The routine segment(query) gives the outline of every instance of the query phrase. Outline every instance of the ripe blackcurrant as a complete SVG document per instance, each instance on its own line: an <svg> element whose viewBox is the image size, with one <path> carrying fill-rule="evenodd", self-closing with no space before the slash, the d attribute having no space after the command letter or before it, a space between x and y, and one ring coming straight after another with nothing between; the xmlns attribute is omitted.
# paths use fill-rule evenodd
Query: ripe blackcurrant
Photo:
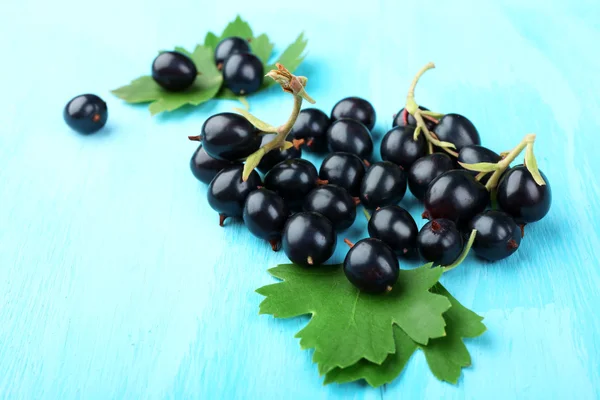
<svg viewBox="0 0 600 400"><path fill-rule="evenodd" d="M346 189L351 196L359 196L361 184L365 173L365 167L363 162L359 157L354 154L346 153L332 153L325 158L321 165L319 173L320 179L327 181L332 184L340 186Z"/></svg>
<svg viewBox="0 0 600 400"><path fill-rule="evenodd" d="M93 94L84 94L75 97L69 101L65 107L63 114L64 119L68 126L79 133L88 134L93 133L99 130L106 124L108 116L107 105L101 98Z"/></svg>
<svg viewBox="0 0 600 400"><path fill-rule="evenodd" d="M417 244L419 252L424 259L437 265L447 266L452 264L460 255L463 249L463 238L453 221L445 219L434 219L425 224L420 231L417 237Z"/></svg>
<svg viewBox="0 0 600 400"><path fill-rule="evenodd" d="M415 127L410 126L398 126L387 132L382 141L380 149L382 159L399 165L407 171L416 160L426 155L427 151L427 143L423 134L419 134L417 140L413 140Z"/></svg>
<svg viewBox="0 0 600 400"><path fill-rule="evenodd" d="M250 53L251 51L248 41L242 38L233 36L235 37L228 37L224 39L219 42L215 49L214 56L215 62L218 66L223 64L228 57L234 54L245 53Z"/></svg>
<svg viewBox="0 0 600 400"><path fill-rule="evenodd" d="M502 211L492 210L488 210L472 218L469 226L471 230L477 230L476 236L472 246L472 248L477 256L490 261L500 260L508 257L514 253L519 247L521 240L521 230L512 217Z"/></svg>
<svg viewBox="0 0 600 400"><path fill-rule="evenodd" d="M302 150L298 147L291 147L284 150L275 149L265 154L256 168L265 175L272 167L281 162L290 159L301 158L302 154ZM263 135L262 140L261 147L270 142L277 136L273 134L271 135Z"/></svg>
<svg viewBox="0 0 600 400"><path fill-rule="evenodd" d="M277 251L281 240L281 234L289 215L289 211L283 199L274 192L264 188L260 188L251 192L246 199L243 211L243 219L245 224L251 233L259 238L266 240L271 244L273 251Z"/></svg>
<svg viewBox="0 0 600 400"><path fill-rule="evenodd" d="M478 145L481 143L479 134L472 122L462 115L450 113L443 116L433 130L441 142L442 141L453 143L459 152L464 147L470 145Z"/></svg>
<svg viewBox="0 0 600 400"><path fill-rule="evenodd" d="M489 149L485 147L478 145L469 145L462 148L459 153L458 157L458 161L462 163L468 164L483 163L496 163L501 160L501 156ZM488 174L479 181L483 184L486 184L492 174ZM470 171L473 176L475 176L479 173L475 171Z"/></svg>
<svg viewBox="0 0 600 400"><path fill-rule="evenodd" d="M550 185L548 180L541 170L539 172L547 185L538 185L529 171L524 165L517 165L506 172L500 181L497 191L497 200L499 208L513 217L517 223L522 224L531 223L542 219L548 212L551 206L552 196Z"/></svg>
<svg viewBox="0 0 600 400"><path fill-rule="evenodd" d="M372 105L368 101L358 97L349 97L339 101L333 108L331 114L331 118L332 122L342 118L348 118L356 120L362 123L370 130L372 130L376 121L376 113Z"/></svg>
<svg viewBox="0 0 600 400"><path fill-rule="evenodd" d="M327 132L327 140L330 152L345 152L358 155L361 159L366 160L371 158L373 150L373 141L369 129L359 121L347 118L341 118L332 123Z"/></svg>
<svg viewBox="0 0 600 400"><path fill-rule="evenodd" d="M331 122L328 116L321 110L314 108L307 108L302 110L301 110L294 124L290 133L295 139L304 139L306 148L310 151L315 152L325 152L327 149L327 141L326 134Z"/></svg>
<svg viewBox="0 0 600 400"><path fill-rule="evenodd" d="M327 218L333 224L335 231L342 231L347 229L354 223L356 216L356 202L344 188L334 185L328 184L316 188L311 191L306 198L303 205L303 210L316 212L321 214Z"/></svg>
<svg viewBox="0 0 600 400"><path fill-rule="evenodd" d="M236 163L229 161L216 159L207 154L201 144L193 154L190 161L190 167L193 174L198 180L204 183L209 184L216 175L223 169Z"/></svg>
<svg viewBox="0 0 600 400"><path fill-rule="evenodd" d="M264 67L261 61L254 55L250 53L240 53L232 55L226 59L223 68L223 77L225 86L231 90L235 95L246 95L256 92L262 84L264 75Z"/></svg>
<svg viewBox="0 0 600 400"><path fill-rule="evenodd" d="M344 272L348 280L361 291L374 294L387 292L392 290L398 279L399 275L399 263L397 258L392 249L381 240L373 238L368 238L361 240L350 249L345 258L343 265Z"/></svg>
<svg viewBox="0 0 600 400"><path fill-rule="evenodd" d="M442 174L453 169L454 169L454 163L450 156L444 153L433 153L416 160L408 172L408 186L415 198L422 201L427 190L431 182L436 178Z"/></svg>
<svg viewBox="0 0 600 400"><path fill-rule="evenodd" d="M418 228L413 218L408 211L401 207L396 205L392 205L377 209L372 215L368 224L368 232L371 237L379 239L389 246L396 254L408 257L413 256L416 249L416 241L418 233Z"/></svg>
<svg viewBox="0 0 600 400"><path fill-rule="evenodd" d="M295 210L301 208L304 199L317 185L320 181L316 169L313 164L306 160L302 159L292 159L281 162L273 167L265 176L265 187L276 192L283 198L290 209Z"/></svg>
<svg viewBox="0 0 600 400"><path fill-rule="evenodd" d="M156 83L166 90L174 92L185 90L193 84L198 74L195 64L187 55L178 52L170 51L159 54L154 60L152 67L152 76Z"/></svg>
<svg viewBox="0 0 600 400"><path fill-rule="evenodd" d="M245 158L257 150L260 146L262 139L255 128L246 118L239 114L226 112L214 115L205 121L201 130L202 145L207 153L214 158L219 159L233 161Z"/></svg>
<svg viewBox="0 0 600 400"><path fill-rule="evenodd" d="M226 218L241 218L243 215L243 210L246 199L249 193L261 186L261 179L257 172L253 170L246 182L242 182L243 165L235 165L226 168L219 172L211 182L208 189L207 196L209 204L220 216L220 224L222 227Z"/></svg>
<svg viewBox="0 0 600 400"><path fill-rule="evenodd" d="M288 219L283 230L282 241L283 250L289 259L296 264L303 266L317 266L323 264L332 256L336 246L337 238L334 228L330 221L320 214L313 212L301 212L294 215Z"/></svg>
<svg viewBox="0 0 600 400"><path fill-rule="evenodd" d="M405 118L410 126L416 127L417 123L416 119L412 115L408 113L404 117L404 112L405 108L402 108L395 116L393 122L393 127L399 126L403 126L407 125L405 122ZM436 124L429 120L425 119L425 123L429 130L433 130ZM423 111L429 111L429 109L419 105L419 109Z"/></svg>
<svg viewBox="0 0 600 400"><path fill-rule="evenodd" d="M407 184L406 174L400 167L390 162L384 161L372 164L365 174L361 185L360 196L361 204L368 209L373 209L398 203L405 195Z"/></svg>

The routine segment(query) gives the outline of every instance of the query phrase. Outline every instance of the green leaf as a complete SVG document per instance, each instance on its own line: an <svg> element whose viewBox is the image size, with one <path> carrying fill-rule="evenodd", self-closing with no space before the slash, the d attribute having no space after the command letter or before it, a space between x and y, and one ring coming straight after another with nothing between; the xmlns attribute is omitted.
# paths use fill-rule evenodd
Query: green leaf
<svg viewBox="0 0 600 400"><path fill-rule="evenodd" d="M294 72L302 62L305 57L304 51L307 44L307 39L303 38L305 34L301 33L294 42L287 47L277 60L277 62L285 66L290 72ZM264 80L262 87L268 87L276 83L272 80ZM265 73L272 69L276 69L276 65L272 64L265 67Z"/></svg>
<svg viewBox="0 0 600 400"><path fill-rule="evenodd" d="M143 76L133 81L128 85L119 88L112 91L113 94L129 103L144 103L153 101L161 98L164 94L162 88L155 82L151 76Z"/></svg>
<svg viewBox="0 0 600 400"><path fill-rule="evenodd" d="M220 40L221 39L212 32L208 32L205 37L204 44L204 46L210 49L213 54L215 52L214 51ZM214 60L214 55L213 58Z"/></svg>
<svg viewBox="0 0 600 400"><path fill-rule="evenodd" d="M324 374L337 367L342 368L348 367L363 359L379 364L385 360L388 354L396 352L392 324L399 325L411 339L418 343L427 344L429 339L445 336L443 313L450 307L449 301L443 296L430 293L429 289L437 282L442 273L441 268L431 268L430 264L411 270L401 270L398 281L391 292L384 295L371 295L361 292L349 283L340 265L307 269L294 265L278 265L269 271L273 276L283 281L262 287L256 292L267 297L260 303L260 314L272 314L275 318L288 318L306 314L312 314L311 320L297 335L303 349L315 348L313 359L318 364L320 374Z"/></svg>
<svg viewBox="0 0 600 400"><path fill-rule="evenodd" d="M238 15L235 20L229 23L221 35L220 40L229 37L233 36L237 36L246 39L253 39L253 34L252 30L247 22L241 19L242 18Z"/></svg>
<svg viewBox="0 0 600 400"><path fill-rule="evenodd" d="M274 44L270 42L269 37L265 34L261 34L261 35L251 40L250 45L253 54L257 56L265 66L267 64L273 51Z"/></svg>

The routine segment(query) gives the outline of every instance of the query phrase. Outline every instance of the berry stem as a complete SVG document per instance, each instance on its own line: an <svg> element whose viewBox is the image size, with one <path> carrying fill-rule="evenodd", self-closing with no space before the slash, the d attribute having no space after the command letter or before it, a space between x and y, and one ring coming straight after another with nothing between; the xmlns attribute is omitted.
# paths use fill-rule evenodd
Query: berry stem
<svg viewBox="0 0 600 400"><path fill-rule="evenodd" d="M363 208L363 213L365 217L368 220L366 221L370 221L371 216L369 212L368 212L366 208Z"/></svg>
<svg viewBox="0 0 600 400"><path fill-rule="evenodd" d="M350 248L354 247L354 243L352 243L349 239L345 238L347 239L344 239L344 243L348 245Z"/></svg>
<svg viewBox="0 0 600 400"><path fill-rule="evenodd" d="M451 264L443 267L443 271L446 272L455 268L461 264L467 256L472 246L476 236L477 232L474 228L471 233L468 241L459 257Z"/></svg>

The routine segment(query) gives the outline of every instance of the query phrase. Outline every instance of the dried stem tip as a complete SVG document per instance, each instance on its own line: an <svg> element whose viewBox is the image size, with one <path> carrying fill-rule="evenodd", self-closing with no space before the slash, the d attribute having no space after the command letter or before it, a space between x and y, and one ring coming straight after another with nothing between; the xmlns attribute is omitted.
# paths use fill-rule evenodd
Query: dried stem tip
<svg viewBox="0 0 600 400"><path fill-rule="evenodd" d="M272 70L265 75L271 78L281 85L282 89L286 92L299 96L313 105L316 102L306 93L305 89L308 79L302 76L295 76L281 64L277 63L276 62L277 70Z"/></svg>

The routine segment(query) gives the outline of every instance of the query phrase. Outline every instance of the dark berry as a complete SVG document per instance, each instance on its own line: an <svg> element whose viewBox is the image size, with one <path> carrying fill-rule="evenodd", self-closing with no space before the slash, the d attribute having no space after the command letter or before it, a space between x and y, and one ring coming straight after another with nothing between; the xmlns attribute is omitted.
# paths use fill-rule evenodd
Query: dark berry
<svg viewBox="0 0 600 400"><path fill-rule="evenodd" d="M65 107L63 114L64 119L68 126L79 133L88 134L93 133L99 130L106 124L108 116L107 105L101 98L93 94L84 94L75 97L69 101Z"/></svg>
<svg viewBox="0 0 600 400"><path fill-rule="evenodd" d="M174 92L185 90L193 84L198 74L195 64L187 55L178 52L170 51L159 54L154 60L152 67L152 76L156 83L166 90Z"/></svg>
<svg viewBox="0 0 600 400"><path fill-rule="evenodd" d="M243 219L245 224L251 233L257 237L268 241L274 251L278 250L281 238L281 234L289 215L289 211L283 199L274 192L264 188L260 188L251 192L246 199L243 211Z"/></svg>
<svg viewBox="0 0 600 400"><path fill-rule="evenodd" d="M251 51L248 41L242 38L233 36L235 37L228 37L224 39L219 42L215 49L214 55L215 63L222 66L227 58L234 54L245 53L250 53Z"/></svg>
<svg viewBox="0 0 600 400"><path fill-rule="evenodd" d="M327 181L332 184L340 186L346 189L351 196L359 196L361 184L365 173L365 167L363 162L359 157L354 154L346 153L332 153L325 158L321 165L319 173L320 179Z"/></svg>
<svg viewBox="0 0 600 400"><path fill-rule="evenodd" d="M453 221L445 219L434 219L425 224L420 231L417 237L417 246L421 255L424 259L437 265L448 266L458 259L463 249L463 238Z"/></svg>
<svg viewBox="0 0 600 400"><path fill-rule="evenodd" d="M548 212L551 206L552 196L550 185L548 180L541 170L539 172L547 185L538 185L529 171L524 165L517 165L506 172L500 181L497 191L497 201L499 208L513 217L517 223L522 224L535 222L543 218Z"/></svg>
<svg viewBox="0 0 600 400"><path fill-rule="evenodd" d="M463 227L476 215L485 210L489 202L490 198L489 193L483 184L477 181L468 171L462 170L451 170L439 176L432 181L424 196L425 209L431 219L443 218L451 220L459 225L459 227Z"/></svg>
<svg viewBox="0 0 600 400"><path fill-rule="evenodd" d="M454 169L454 163L450 156L444 153L433 153L416 160L408 172L408 186L414 197L422 201L431 182L436 178L442 174L453 169Z"/></svg>
<svg viewBox="0 0 600 400"><path fill-rule="evenodd" d="M264 73L264 68L262 62L254 55L250 53L242 53L232 55L226 59L223 68L223 77L225 86L231 90L235 95L246 95L256 92L260 87L263 81Z"/></svg>
<svg viewBox="0 0 600 400"><path fill-rule="evenodd" d="M390 162L384 161L372 164L366 173L361 184L360 197L361 203L365 208L370 209L396 204L401 201L405 194L407 185L406 173L398 166Z"/></svg>
<svg viewBox="0 0 600 400"><path fill-rule="evenodd" d="M283 249L288 258L296 264L303 266L317 266L323 264L332 256L336 246L337 238L334 228L330 221L320 214L313 212L301 212L294 215L288 219L283 230L282 243Z"/></svg>
<svg viewBox="0 0 600 400"><path fill-rule="evenodd" d="M258 165L257 169L264 174L265 174L277 164L283 161L297 158L301 158L302 154L302 150L298 147L293 147L283 150L275 149L265 154ZM272 141L277 135L263 135L262 142L260 147L262 147L266 144Z"/></svg>
<svg viewBox="0 0 600 400"><path fill-rule="evenodd" d="M327 140L330 152L345 152L358 155L361 159L366 160L371 158L373 150L373 141L369 129L359 121L346 118L342 118L332 123L327 132Z"/></svg>
<svg viewBox="0 0 600 400"><path fill-rule="evenodd" d="M404 117L404 112L405 108L402 108L395 116L393 122L393 127L399 126L403 126L407 125L405 122L405 118L410 126L416 127L417 123L416 119L412 115L408 113ZM429 130L433 130L436 124L432 121L425 119L425 123ZM423 111L429 111L429 109L425 107L419 106L419 109Z"/></svg>
<svg viewBox="0 0 600 400"><path fill-rule="evenodd" d="M356 216L356 202L345 189L339 186L329 184L315 188L309 193L304 202L303 210L317 212L328 218L333 225L336 231L342 231L348 228L354 223Z"/></svg>
<svg viewBox="0 0 600 400"><path fill-rule="evenodd" d="M281 162L273 167L265 176L265 187L276 192L283 198L290 209L295 210L301 208L304 198L318 185L319 181L316 169L313 164L306 160L302 159L292 159Z"/></svg>
<svg viewBox="0 0 600 400"><path fill-rule="evenodd" d="M331 114L331 118L332 122L344 118L348 118L359 121L363 124L370 130L372 130L376 121L376 113L372 105L368 101L358 97L349 97L339 101L333 108Z"/></svg>
<svg viewBox="0 0 600 400"><path fill-rule="evenodd" d="M510 256L518 249L521 241L521 229L509 215L501 211L493 210L488 210L472 218L469 226L470 230L477 230L476 236L472 246L472 248L476 255L484 259L491 261L501 260Z"/></svg>
<svg viewBox="0 0 600 400"><path fill-rule="evenodd" d="M239 114L226 112L214 115L207 119L203 125L201 131L202 144L206 152L214 158L219 159L233 161L245 158L257 150L260 146L262 139L255 128L246 118Z"/></svg>
<svg viewBox="0 0 600 400"><path fill-rule="evenodd" d="M478 145L481 143L479 134L472 122L462 115L452 113L444 115L436 126L434 132L441 142L442 141L453 143L459 152L463 147L471 145Z"/></svg>
<svg viewBox="0 0 600 400"><path fill-rule="evenodd" d="M236 163L229 161L216 159L207 154L201 144L193 154L190 161L190 167L193 174L197 179L204 183L209 184L216 175L223 169Z"/></svg>
<svg viewBox="0 0 600 400"><path fill-rule="evenodd" d="M246 199L250 192L262 185L260 177L256 171L253 170L246 182L242 182L243 165L235 165L226 168L219 172L211 182L208 189L207 196L209 204L220 216L220 224L222 227L226 218L241 218L243 215L243 210Z"/></svg>
<svg viewBox="0 0 600 400"><path fill-rule="evenodd" d="M416 240L418 233L418 229L416 224L410 213L401 207L396 205L393 205L379 208L372 214L368 224L368 232L371 237L379 239L389 246L396 254L403 256L409 257L414 255L416 248Z"/></svg>
<svg viewBox="0 0 600 400"><path fill-rule="evenodd" d="M386 133L381 143L380 152L383 160L392 162L408 170L415 161L427 154L427 142L422 132L415 141L414 134L415 128L412 126L397 126Z"/></svg>
<svg viewBox="0 0 600 400"><path fill-rule="evenodd" d="M496 163L501 160L501 156L489 149L485 147L478 145L470 145L462 148L459 153L458 157L458 161L465 164L486 163ZM485 185L489 179L492 173L489 173L480 180L481 183ZM475 171L469 171L474 177L479 173Z"/></svg>
<svg viewBox="0 0 600 400"><path fill-rule="evenodd" d="M382 241L374 238L368 238L361 240L350 249L345 258L343 265L344 272L348 280L356 287L363 292L375 294L391 291L398 279L399 275L399 263L397 258L391 248Z"/></svg>
<svg viewBox="0 0 600 400"><path fill-rule="evenodd" d="M309 151L316 152L323 152L327 150L327 139L326 134L331 122L328 116L321 110L314 108L307 108L302 110L301 110L290 132L291 136L297 139L304 139L304 144Z"/></svg>

